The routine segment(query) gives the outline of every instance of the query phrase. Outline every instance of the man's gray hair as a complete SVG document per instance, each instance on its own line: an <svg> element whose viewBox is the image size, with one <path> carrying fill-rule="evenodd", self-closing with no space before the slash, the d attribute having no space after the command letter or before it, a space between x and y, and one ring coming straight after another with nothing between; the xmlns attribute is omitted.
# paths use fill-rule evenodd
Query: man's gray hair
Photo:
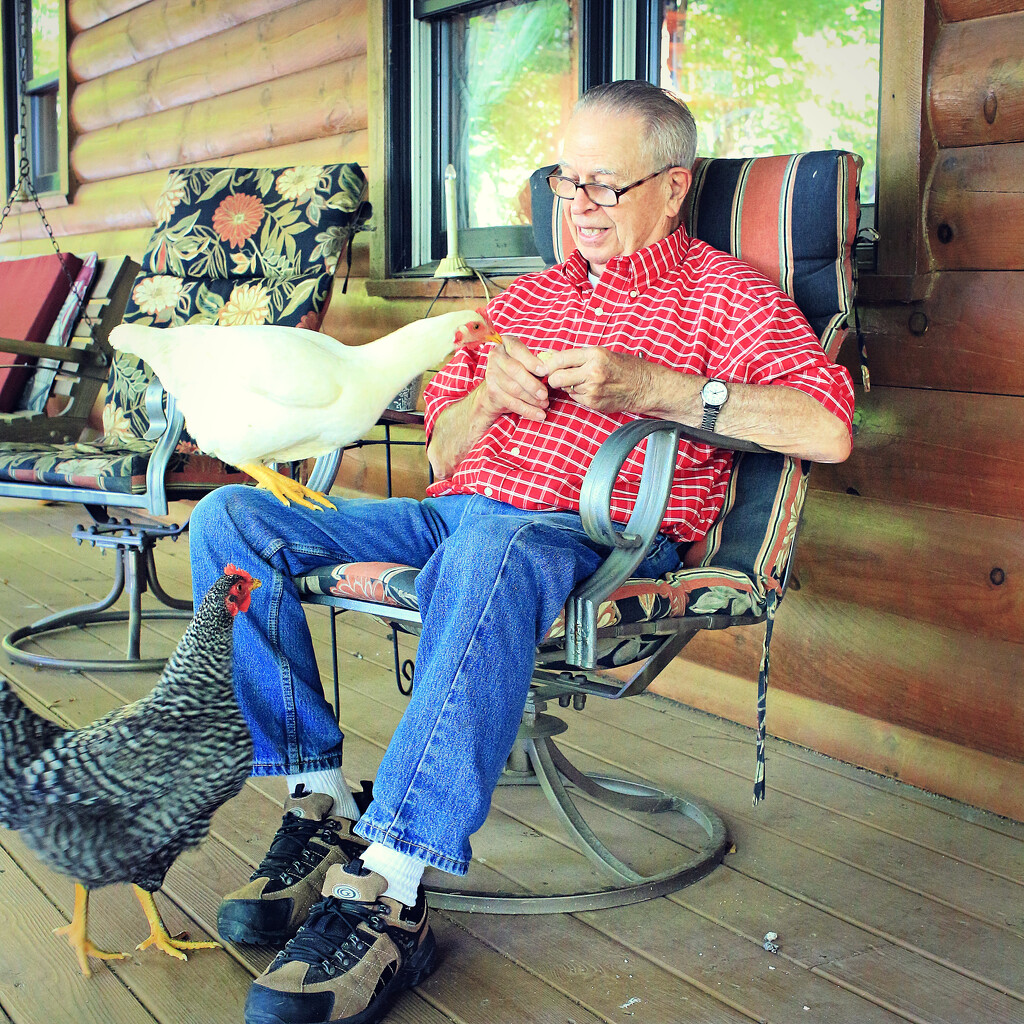
<svg viewBox="0 0 1024 1024"><path fill-rule="evenodd" d="M642 80L621 80L592 87L578 100L573 110L573 116L580 113L598 111L613 116L631 116L639 118L645 130L638 142L641 153L650 164L652 170L667 165L691 168L696 152L696 126L692 113L683 101L667 90Z"/></svg>

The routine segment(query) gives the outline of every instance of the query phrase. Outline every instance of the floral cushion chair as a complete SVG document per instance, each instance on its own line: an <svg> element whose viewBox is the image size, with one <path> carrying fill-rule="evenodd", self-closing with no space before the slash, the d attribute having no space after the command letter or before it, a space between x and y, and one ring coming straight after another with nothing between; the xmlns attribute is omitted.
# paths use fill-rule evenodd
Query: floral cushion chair
<svg viewBox="0 0 1024 1024"><path fill-rule="evenodd" d="M155 205L156 227L145 250L123 320L152 326L270 324L318 329L326 312L340 258L351 260L350 240L369 216L366 178L357 164L275 168L173 168ZM200 452L184 428L181 414L140 359L116 352L108 378L99 439L71 444L0 444L0 495L84 502L98 525L86 530L84 540L119 548L130 594L150 587L159 598L178 608L158 586L152 566L152 545L160 534L158 527L115 524L110 508L140 509L155 515L166 515L168 498L195 497L224 483L249 480L244 474ZM137 617L130 619L129 663L83 663L90 667L139 667ZM78 608L62 615L62 624L84 624ZM125 580L120 578L101 608L109 607L121 592ZM141 551L147 567L133 567L130 551ZM32 664L55 664L32 654ZM55 659L63 667L79 667L65 659ZM10 655L14 647L9 637L3 642ZM30 660L23 651L11 655Z"/></svg>

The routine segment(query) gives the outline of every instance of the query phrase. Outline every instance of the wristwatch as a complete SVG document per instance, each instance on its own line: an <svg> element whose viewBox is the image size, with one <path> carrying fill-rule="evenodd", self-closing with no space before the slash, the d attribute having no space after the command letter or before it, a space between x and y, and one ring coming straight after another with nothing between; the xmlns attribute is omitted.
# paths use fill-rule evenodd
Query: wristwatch
<svg viewBox="0 0 1024 1024"><path fill-rule="evenodd" d="M719 379L711 378L703 386L700 393L703 404L703 418L699 428L706 430L713 430L718 416L721 409L727 401L729 396L728 388L725 382Z"/></svg>

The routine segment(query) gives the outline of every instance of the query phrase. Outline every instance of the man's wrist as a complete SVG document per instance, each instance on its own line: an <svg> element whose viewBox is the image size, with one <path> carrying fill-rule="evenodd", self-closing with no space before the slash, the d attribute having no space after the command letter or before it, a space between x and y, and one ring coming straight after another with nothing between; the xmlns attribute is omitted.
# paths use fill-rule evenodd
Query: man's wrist
<svg viewBox="0 0 1024 1024"><path fill-rule="evenodd" d="M701 398L701 389L707 381L706 377L680 371L646 362L645 366L653 382L648 391L650 400L644 404L641 414L663 419L676 420L691 426L698 426L703 416L703 404Z"/></svg>

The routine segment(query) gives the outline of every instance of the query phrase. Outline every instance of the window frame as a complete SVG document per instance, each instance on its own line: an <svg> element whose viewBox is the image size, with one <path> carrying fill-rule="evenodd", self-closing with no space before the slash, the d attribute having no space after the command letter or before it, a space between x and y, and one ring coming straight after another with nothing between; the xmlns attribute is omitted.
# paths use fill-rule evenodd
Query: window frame
<svg viewBox="0 0 1024 1024"><path fill-rule="evenodd" d="M431 277L439 259L430 256L433 242L444 244L445 218L443 203L432 200L434 195L442 195L441 184L446 159L434 139L447 137L450 114L443 84L449 50L445 38L444 17L491 6L493 0L403 0L384 6L384 51L387 56L384 122L392 144L388 148L385 175L389 216L385 246L385 272L388 277ZM657 63L656 35L658 0L644 0L636 5L623 0L580 0L580 93L599 82L645 74ZM498 236L495 255L462 254L471 267L488 274L516 274L540 268L543 264L537 255L501 254L499 250L516 248L505 239L503 229L460 229L460 242ZM524 229L510 228L507 239L522 235ZM463 244L462 249L479 250L479 246ZM416 210L430 211L417 219Z"/></svg>
<svg viewBox="0 0 1024 1024"><path fill-rule="evenodd" d="M58 65L56 72L28 79L26 92L28 105L26 131L30 154L30 168L33 186L39 198L50 200L46 205L53 205L54 200L66 199L70 191L68 75L67 64L68 37L66 3L57 3L58 33L57 43ZM4 133L0 145L0 181L5 182L5 197L10 195L19 171L14 164L14 136L18 133L20 124L20 70L18 64L18 25L20 1L4 5L0 22L0 51L3 57L3 73L0 79L0 129ZM31 152L38 129L38 107L31 97L56 92L54 129L48 143L53 147L56 170L45 175L35 173Z"/></svg>
<svg viewBox="0 0 1024 1024"><path fill-rule="evenodd" d="M381 3L384 103L381 134L390 143L377 150L386 158L379 206L387 210L371 266L378 279L431 278L439 259L428 259L432 235L444 242L444 202L432 202L432 195L440 195L445 160L433 148L435 129L430 114L443 103L438 53L433 48L431 23L444 16L490 6L494 0L398 0L394 3ZM624 78L642 78L655 82L660 81L660 41L662 5L658 0L580 0L579 83L580 94L597 83ZM877 155L879 204L864 210L861 227L877 219L887 223L892 212L890 163L901 158L892 152L893 132L886 127L892 115L880 99ZM912 33L921 16L896 15L897 5L882 1L883 26L880 59L880 98L893 74L894 58L886 62L885 53L898 53L899 44L913 43ZM512 276L542 267L539 257L468 256L461 253L471 268L492 276ZM889 249L884 243L861 242L857 251L862 271L882 271L881 263L897 262L906 267L907 255L887 261L880 250ZM907 125L902 126L900 142L906 141ZM924 0L913 0L909 6L919 9ZM448 128L442 125L435 132L443 136ZM427 211L418 220L415 211ZM460 229L461 241L468 230Z"/></svg>

